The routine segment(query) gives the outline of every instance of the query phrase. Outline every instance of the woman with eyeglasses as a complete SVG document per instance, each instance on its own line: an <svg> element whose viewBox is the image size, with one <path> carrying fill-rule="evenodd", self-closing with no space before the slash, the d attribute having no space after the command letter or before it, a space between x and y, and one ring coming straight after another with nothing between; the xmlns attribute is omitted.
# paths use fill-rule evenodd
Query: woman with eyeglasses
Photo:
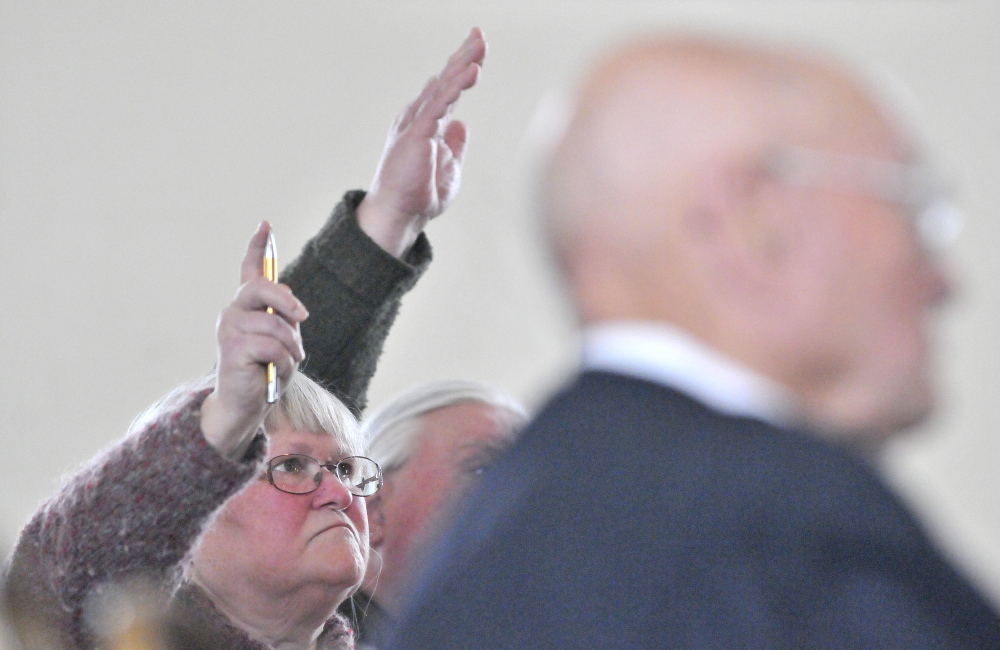
<svg viewBox="0 0 1000 650"><path fill-rule="evenodd" d="M217 366L212 376L176 389L134 421L130 434L71 477L26 525L5 572L5 590L26 648L151 647L312 650L354 648L351 629L335 609L361 584L369 553L365 498L381 488L381 469L365 456L353 413L322 387L296 371L304 356L300 326L308 313L289 288L263 279L262 267L269 226L263 223L251 240L243 265L241 289L219 318ZM306 328L311 370L359 409L399 301L429 262L429 245L420 233L428 220L440 214L457 193L467 132L463 124L451 118L451 109L463 91L474 85L487 47L481 29L474 31L393 125L370 192L349 192L328 222L282 275L315 309L311 328ZM142 646L132 636L137 618L152 610L164 637ZM265 364L274 363L282 391L276 404L267 406Z"/></svg>
<svg viewBox="0 0 1000 650"><path fill-rule="evenodd" d="M217 367L212 376L174 390L138 420L131 434L83 468L36 515L23 532L8 573L21 609L29 608L37 647L86 648L102 646L108 615L105 595L140 579L164 597L163 635L157 647L353 649L352 631L335 609L359 587L368 561L368 528L365 499L381 487L381 469L364 455L356 418L339 400L295 369L304 356L298 327L307 311L287 287L267 281L261 271L268 226L263 223L251 240L243 266L243 285L219 318ZM283 391L275 405L268 406L265 364L274 362Z"/></svg>

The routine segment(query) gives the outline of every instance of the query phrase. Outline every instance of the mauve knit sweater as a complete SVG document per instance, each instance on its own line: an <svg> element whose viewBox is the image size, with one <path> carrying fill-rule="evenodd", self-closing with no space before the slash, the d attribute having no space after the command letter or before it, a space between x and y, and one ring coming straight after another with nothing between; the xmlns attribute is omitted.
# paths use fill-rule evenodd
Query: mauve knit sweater
<svg viewBox="0 0 1000 650"><path fill-rule="evenodd" d="M151 580L169 601L174 634L183 634L185 629L197 632L198 639L174 636L172 646L237 649L262 649L267 647L231 625L196 586L182 581L181 566L193 544L219 507L259 473L262 449L257 449L241 464L227 460L205 441L199 426L201 404L207 392L195 394L177 408L109 448L77 472L38 511L23 530L6 571L6 593L21 621L26 614L45 648L95 648L96 640L88 626L88 608L109 589L136 576ZM325 225L281 275L312 314L301 327L307 357L301 370L336 393L357 415L364 408L367 387L403 294L411 288L430 261L430 247L422 235L403 263L384 252L357 227L354 212L365 193L349 191ZM345 620L338 615L329 621L317 644L322 649L352 649L353 639Z"/></svg>

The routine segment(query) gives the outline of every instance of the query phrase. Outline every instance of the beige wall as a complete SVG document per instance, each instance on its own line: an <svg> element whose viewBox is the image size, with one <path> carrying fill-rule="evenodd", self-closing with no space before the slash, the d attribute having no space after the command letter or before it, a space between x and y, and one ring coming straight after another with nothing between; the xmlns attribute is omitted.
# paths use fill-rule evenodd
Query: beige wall
<svg viewBox="0 0 1000 650"><path fill-rule="evenodd" d="M969 223L950 259L964 289L942 326L941 384L948 404L925 431L896 445L886 468L930 521L935 531L1000 600L1000 438L994 401L998 396L1000 231L992 212L1000 203L1000 72L1000 10L995 0L718 2L564 1L364 2L301 0L294 2L0 2L0 230L4 238L0 294L4 371L0 376L4 462L0 477L0 545L9 542L40 500L53 491L59 477L122 433L133 415L168 388L212 365L214 319L235 290L240 253L258 221L272 219L286 261L318 227L342 190L367 185L394 115L476 23L484 28L492 46L481 84L458 108L473 132L463 192L451 211L428 229L437 251L435 263L404 306L372 390L373 403L414 382L448 375L488 379L536 405L574 364L572 325L536 239L527 191L523 132L542 93L574 76L601 48L636 31L703 29L806 42L858 59L884 63L910 86L923 106L932 144L957 177Z"/></svg>

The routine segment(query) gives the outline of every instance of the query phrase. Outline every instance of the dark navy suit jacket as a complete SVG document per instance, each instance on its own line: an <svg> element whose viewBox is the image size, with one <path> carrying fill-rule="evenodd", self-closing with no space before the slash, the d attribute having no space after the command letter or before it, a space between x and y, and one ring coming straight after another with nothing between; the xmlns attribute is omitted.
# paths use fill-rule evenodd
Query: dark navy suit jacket
<svg viewBox="0 0 1000 650"><path fill-rule="evenodd" d="M559 648L1000 648L1000 620L983 599L944 560L906 509L862 461L805 433L783 430L753 419L726 416L662 385L608 373L586 372L543 410L512 450L487 475L435 557L389 647L418 649Z"/></svg>

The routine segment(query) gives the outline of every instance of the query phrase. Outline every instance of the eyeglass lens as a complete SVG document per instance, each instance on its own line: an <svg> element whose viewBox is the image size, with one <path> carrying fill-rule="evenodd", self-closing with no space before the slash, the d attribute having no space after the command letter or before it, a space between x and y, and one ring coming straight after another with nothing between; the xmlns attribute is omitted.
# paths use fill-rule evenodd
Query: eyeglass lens
<svg viewBox="0 0 1000 650"><path fill-rule="evenodd" d="M376 462L364 457L356 456L343 458L335 464L322 465L316 460L306 455L293 454L274 457L269 463L269 478L274 486L283 491L296 494L312 493L320 484L322 479L322 468L325 467L342 481L352 493L361 496L368 496L375 493L380 486L380 471Z"/></svg>
<svg viewBox="0 0 1000 650"><path fill-rule="evenodd" d="M798 147L784 147L771 156L768 162L768 170L786 182L799 185L835 188L872 195L908 207L919 241L928 250L941 251L954 241L962 230L962 214L930 170L922 165L885 160Z"/></svg>

